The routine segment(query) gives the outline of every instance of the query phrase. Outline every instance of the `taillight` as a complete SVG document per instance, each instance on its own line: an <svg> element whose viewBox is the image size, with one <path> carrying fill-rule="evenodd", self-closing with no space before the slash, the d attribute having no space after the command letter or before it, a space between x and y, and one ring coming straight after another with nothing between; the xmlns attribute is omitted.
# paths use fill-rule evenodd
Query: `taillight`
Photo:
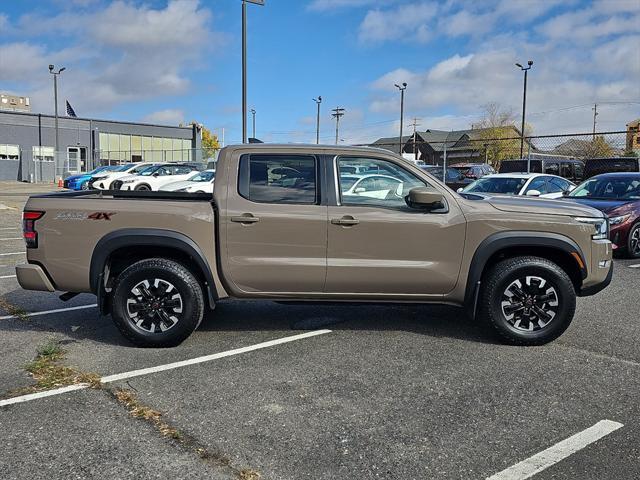
<svg viewBox="0 0 640 480"><path fill-rule="evenodd" d="M38 240L38 235L35 229L35 222L43 216L45 212L39 211L23 211L23 235L27 248L37 248Z"/></svg>

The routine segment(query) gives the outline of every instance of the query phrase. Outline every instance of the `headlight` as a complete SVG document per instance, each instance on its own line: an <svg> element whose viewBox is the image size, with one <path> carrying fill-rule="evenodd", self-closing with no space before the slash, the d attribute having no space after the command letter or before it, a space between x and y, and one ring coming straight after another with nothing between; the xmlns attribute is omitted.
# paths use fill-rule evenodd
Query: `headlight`
<svg viewBox="0 0 640 480"><path fill-rule="evenodd" d="M610 225L618 225L623 223L627 221L631 215L627 214L625 215L610 217L609 216L609 221Z"/></svg>
<svg viewBox="0 0 640 480"><path fill-rule="evenodd" d="M590 224L594 226L595 232L592 236L592 239L596 240L605 239L609 239L609 223L606 218L577 217L575 217L575 220L582 223L586 223Z"/></svg>

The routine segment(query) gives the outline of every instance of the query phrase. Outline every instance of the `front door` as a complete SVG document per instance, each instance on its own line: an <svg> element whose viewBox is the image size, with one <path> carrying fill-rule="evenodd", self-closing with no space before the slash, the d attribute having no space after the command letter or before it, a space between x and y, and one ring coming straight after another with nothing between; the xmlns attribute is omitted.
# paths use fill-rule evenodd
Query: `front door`
<svg viewBox="0 0 640 480"><path fill-rule="evenodd" d="M335 175L339 185L337 205L329 206L327 270L326 293L351 293L405 295L440 295L450 292L456 285L460 268L465 236L465 219L451 195L445 195L447 206L439 212L430 213L409 208L404 199L411 188L430 186L398 161L371 158L339 157L333 171L340 172L341 165L362 166L360 184L374 178L376 187L375 192L368 192L366 186L353 188L353 179L340 183L341 174ZM379 191L380 179L386 179L387 188L383 196Z"/></svg>
<svg viewBox="0 0 640 480"><path fill-rule="evenodd" d="M289 293L319 293L323 290L326 273L327 223L327 206L321 204L318 159L311 155L269 154L241 155L239 171L230 173L226 188L228 188L226 208L220 208L226 213L220 220L225 226L227 252L222 254L226 269L238 294L281 293L284 297Z"/></svg>

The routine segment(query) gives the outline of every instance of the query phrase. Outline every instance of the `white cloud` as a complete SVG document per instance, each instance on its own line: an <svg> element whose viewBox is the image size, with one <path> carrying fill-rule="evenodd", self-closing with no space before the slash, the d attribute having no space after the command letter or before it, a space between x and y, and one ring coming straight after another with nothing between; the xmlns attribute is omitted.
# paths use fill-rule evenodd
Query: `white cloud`
<svg viewBox="0 0 640 480"><path fill-rule="evenodd" d="M358 7L379 5L392 2L394 0L314 0L308 5L308 9L314 11L328 11L337 9Z"/></svg>
<svg viewBox="0 0 640 480"><path fill-rule="evenodd" d="M179 125L180 123L184 123L184 111L179 109L165 109L159 111L153 112L145 116L143 119L144 122L153 123L165 124L170 125Z"/></svg>
<svg viewBox="0 0 640 480"><path fill-rule="evenodd" d="M359 28L358 38L362 43L381 42L390 40L417 41L423 43L429 40L433 32L428 24L436 15L438 8L435 2L420 2L412 4L404 4L392 10L370 10L366 15Z"/></svg>

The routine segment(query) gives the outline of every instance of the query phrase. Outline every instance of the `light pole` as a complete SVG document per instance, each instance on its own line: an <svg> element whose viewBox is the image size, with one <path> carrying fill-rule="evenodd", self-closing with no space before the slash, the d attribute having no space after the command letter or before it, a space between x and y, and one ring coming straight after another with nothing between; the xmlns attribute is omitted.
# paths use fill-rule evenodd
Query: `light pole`
<svg viewBox="0 0 640 480"><path fill-rule="evenodd" d="M55 124L55 162L54 182L55 180L55 176L58 172L59 165L59 138L58 115L58 108L57 85L57 78L67 67L63 67L56 71L55 70L55 66L51 64L49 66L49 73L53 75L54 83L54 102Z"/></svg>
<svg viewBox="0 0 640 480"><path fill-rule="evenodd" d="M313 99L315 103L316 101L317 107L317 111L316 132L316 143L319 144L320 132L320 110L321 106L322 98L321 96L317 96L319 97Z"/></svg>
<svg viewBox="0 0 640 480"><path fill-rule="evenodd" d="M519 63L514 64L521 69L524 73L523 99L522 117L521 132L520 159L524 158L523 157L524 146L525 124L526 100L527 82L527 78L528 70L533 66L533 61L529 60L526 67L524 67Z"/></svg>
<svg viewBox="0 0 640 480"><path fill-rule="evenodd" d="M250 111L252 115L252 132L253 134L252 136L255 140L256 136L256 110L252 108Z"/></svg>
<svg viewBox="0 0 640 480"><path fill-rule="evenodd" d="M344 108L336 107L336 108L331 111L333 111L332 115L336 120L336 130L335 143L337 146L339 139L339 123L340 119L344 114L345 110Z"/></svg>
<svg viewBox="0 0 640 480"><path fill-rule="evenodd" d="M401 156L402 154L403 147L402 143L403 123L404 96L407 85L405 81L402 85L394 84L400 91L401 95L400 118L400 122L399 145L399 152Z"/></svg>
<svg viewBox="0 0 640 480"><path fill-rule="evenodd" d="M264 0L242 0L242 106L243 122L242 126L243 132L243 143L247 143L247 64L247 50L246 46L247 42L247 17L246 6L247 2L258 5L264 6Z"/></svg>

